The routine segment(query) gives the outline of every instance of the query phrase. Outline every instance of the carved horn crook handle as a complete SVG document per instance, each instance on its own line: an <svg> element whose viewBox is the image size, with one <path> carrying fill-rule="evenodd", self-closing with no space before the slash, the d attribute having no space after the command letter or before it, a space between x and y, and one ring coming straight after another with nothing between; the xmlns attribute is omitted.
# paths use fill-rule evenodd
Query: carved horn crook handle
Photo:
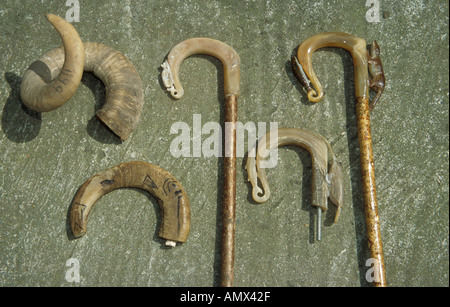
<svg viewBox="0 0 450 307"><path fill-rule="evenodd" d="M228 45L222 42L208 38L193 38L184 41L175 46L168 55L166 60L163 64L162 79L167 89L175 99L181 98L184 92L179 79L179 68L183 60L193 54L204 54L213 56L217 58L222 62L224 69L225 116L225 148L223 183L224 187L223 192L222 228L222 249L221 272L221 286L232 286L234 275L234 247L235 243L236 177L236 133L237 111L237 100L239 95L240 85L240 58L236 51Z"/></svg>
<svg viewBox="0 0 450 307"><path fill-rule="evenodd" d="M304 83L303 77L306 76L312 86L308 91L308 98L314 102L320 101L323 97L323 90L312 67L312 55L315 50L325 47L336 47L343 48L349 52L353 58L354 70L356 106L357 123L360 152L360 159L362 179L363 197L366 219L366 227L370 257L376 260L376 271L378 275L374 282L374 286L386 286L386 280L378 210L376 191L374 166L370 120L369 90L371 86L369 74L369 68L373 79L376 75L382 73L381 61L377 58L378 63L374 63L373 56L378 56L375 52L377 46L373 46L374 50L371 53L371 59L369 59L365 40L361 38L345 33L335 32L330 32L315 35L307 39L298 47L297 56L298 62L292 63L296 68L293 72L303 71L304 75L299 78L300 82ZM368 61L372 61L371 66L371 68ZM382 87L384 87L384 75L383 78L383 83ZM380 90L376 91L381 94Z"/></svg>
<svg viewBox="0 0 450 307"><path fill-rule="evenodd" d="M327 200L329 197L331 201L337 208L335 218L335 222L337 222L344 200L344 184L342 167L336 158L329 144L325 138L304 129L290 128L282 128L268 133L259 140L257 150L248 156L246 166L248 178L252 185L252 197L257 203L262 203L268 200L270 196L270 190L263 163L271 151L277 147L291 145L300 147L305 149L311 154L312 162L311 205L317 208L317 240L321 240L321 221L320 214L328 209L328 204ZM332 157L331 165L328 169L328 150ZM258 185L258 181L261 182L262 190Z"/></svg>
<svg viewBox="0 0 450 307"><path fill-rule="evenodd" d="M239 96L240 88L240 58L236 51L228 45L220 41L208 38L192 38L184 41L175 46L170 52L167 57L167 60L160 66L163 68L162 75L162 80L167 89L175 99L179 99L185 94L179 78L179 69L183 61L188 57L195 54L203 54L215 57L222 62L224 69L224 88L225 96L232 95Z"/></svg>
<svg viewBox="0 0 450 307"><path fill-rule="evenodd" d="M375 40L368 51L365 40L349 34L340 32L328 32L312 36L305 41L297 48L297 57L293 56L291 63L295 76L308 93L308 99L313 102L319 102L323 97L324 93L323 88L316 75L312 65L312 54L317 50L324 47L336 47L345 49L352 55L354 67L355 83L355 93L356 97L369 98L369 89L373 89L376 93L374 100L370 105L371 110L380 98L385 86L385 80L384 73L380 57L380 48Z"/></svg>

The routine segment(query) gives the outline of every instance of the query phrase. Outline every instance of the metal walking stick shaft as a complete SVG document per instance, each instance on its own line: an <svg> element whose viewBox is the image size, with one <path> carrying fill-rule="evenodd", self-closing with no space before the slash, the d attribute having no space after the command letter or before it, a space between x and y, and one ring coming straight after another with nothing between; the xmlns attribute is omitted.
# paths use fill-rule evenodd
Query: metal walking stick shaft
<svg viewBox="0 0 450 307"><path fill-rule="evenodd" d="M315 50L325 47L337 47L346 49L352 56L354 67L356 108L361 169L366 228L368 240L369 253L371 258L375 259L375 267L374 286L386 286L386 281L377 202L376 196L375 175L372 147L372 142L369 113L378 100L384 88L385 83L383 70L379 56L379 48L374 40L369 53L365 40L346 33L333 32L315 35L307 39L298 47L297 56L292 58L292 65L294 73L308 93L308 99L316 103L323 98L323 89L312 67L312 55ZM369 104L369 92L370 88L377 92L372 104Z"/></svg>

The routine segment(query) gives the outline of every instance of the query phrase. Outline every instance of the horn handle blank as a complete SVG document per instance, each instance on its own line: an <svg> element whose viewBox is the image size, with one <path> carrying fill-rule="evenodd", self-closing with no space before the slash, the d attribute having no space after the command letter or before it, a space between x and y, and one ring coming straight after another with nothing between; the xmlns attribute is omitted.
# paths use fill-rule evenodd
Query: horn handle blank
<svg viewBox="0 0 450 307"><path fill-rule="evenodd" d="M118 188L124 188L128 187L141 189L147 191L157 199L161 209L162 215L162 220L159 232L160 237L170 241L181 242L186 242L190 228L190 208L187 194L179 181L172 176L169 172L155 165L145 162L135 161L133 162L126 162L108 169L89 178L79 189L71 205L70 212L70 226L74 237L81 237L86 233L88 216L91 209L102 196Z"/></svg>

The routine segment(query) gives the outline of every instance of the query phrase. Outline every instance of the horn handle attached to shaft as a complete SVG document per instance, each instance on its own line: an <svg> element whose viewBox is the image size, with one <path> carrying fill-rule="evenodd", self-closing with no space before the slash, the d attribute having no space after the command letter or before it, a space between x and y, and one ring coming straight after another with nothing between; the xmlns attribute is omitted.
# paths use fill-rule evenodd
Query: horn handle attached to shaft
<svg viewBox="0 0 450 307"><path fill-rule="evenodd" d="M234 271L235 220L236 202L236 140L237 102L240 90L240 59L238 53L230 46L220 41L209 38L199 37L185 40L174 46L167 56L166 60L162 65L163 70L161 74L162 80L167 90L173 98L180 99L184 93L179 77L179 68L184 59L195 54L203 54L215 57L222 62L224 71L225 118L225 153L223 171L223 186L222 237L221 286L231 287L233 285Z"/></svg>

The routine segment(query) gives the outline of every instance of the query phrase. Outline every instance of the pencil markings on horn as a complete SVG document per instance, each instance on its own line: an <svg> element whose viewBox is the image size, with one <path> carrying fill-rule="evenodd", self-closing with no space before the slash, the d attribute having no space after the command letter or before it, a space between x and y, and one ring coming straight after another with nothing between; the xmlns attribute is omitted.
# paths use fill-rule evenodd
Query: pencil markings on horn
<svg viewBox="0 0 450 307"><path fill-rule="evenodd" d="M148 192L157 199L161 209L163 219L159 231L159 236L165 240L168 245L173 246L174 242L186 242L190 229L190 207L188 197L181 183L177 180L167 171L155 165L149 163L137 161L123 163L103 171L89 178L79 189L75 196L70 209L70 225L74 237L82 237L87 231L88 216L92 208L102 196L118 188L138 188ZM169 190L156 189L155 186L165 186L168 181L171 186ZM173 185L177 189L171 190ZM149 185L149 178L151 178L151 182Z"/></svg>

